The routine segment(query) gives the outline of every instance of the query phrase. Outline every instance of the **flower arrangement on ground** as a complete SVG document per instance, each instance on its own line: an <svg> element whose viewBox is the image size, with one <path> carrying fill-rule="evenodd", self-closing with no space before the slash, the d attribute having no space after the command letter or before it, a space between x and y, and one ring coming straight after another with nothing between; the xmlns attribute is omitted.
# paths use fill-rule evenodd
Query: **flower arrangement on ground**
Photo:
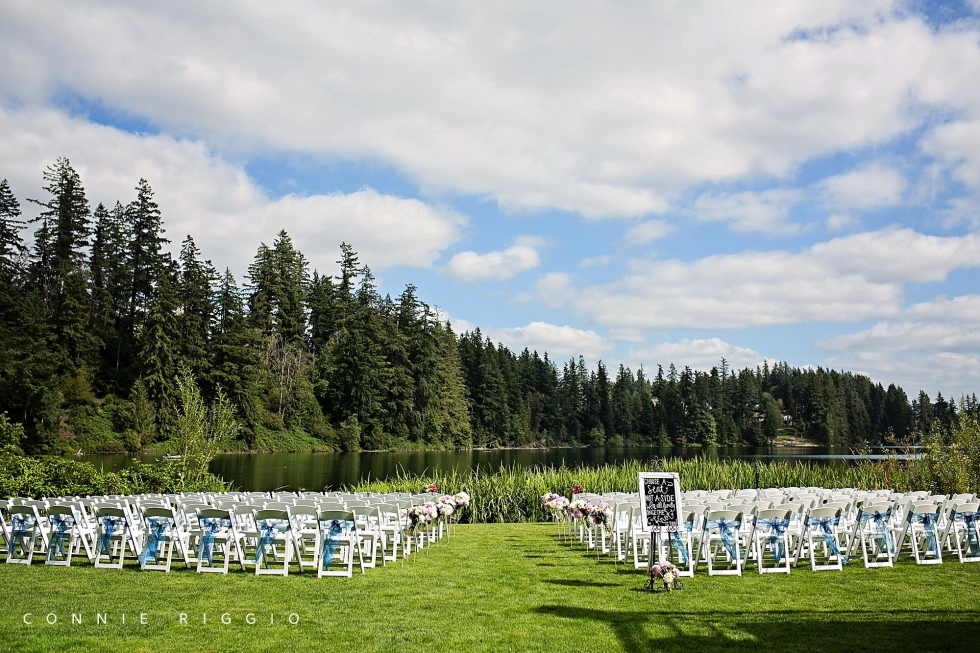
<svg viewBox="0 0 980 653"><path fill-rule="evenodd" d="M668 561L662 561L651 567L651 590L656 580L662 580L664 589L669 592L673 590L675 582L678 578L679 574L675 565Z"/></svg>

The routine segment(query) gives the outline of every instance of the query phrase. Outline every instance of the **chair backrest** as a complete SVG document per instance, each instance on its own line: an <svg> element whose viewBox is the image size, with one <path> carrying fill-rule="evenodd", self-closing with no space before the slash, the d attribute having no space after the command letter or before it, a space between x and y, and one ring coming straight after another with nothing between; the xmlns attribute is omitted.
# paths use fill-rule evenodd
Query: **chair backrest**
<svg viewBox="0 0 980 653"><path fill-rule="evenodd" d="M273 509L263 509L261 510L255 510L254 517L257 525L260 521L271 520L283 520L289 523L289 514L287 510Z"/></svg>
<svg viewBox="0 0 980 653"><path fill-rule="evenodd" d="M793 510L781 507L765 510L761 510L756 514L756 520L783 519L788 520L792 518Z"/></svg>
<svg viewBox="0 0 980 653"><path fill-rule="evenodd" d="M840 517L841 513L841 508L832 506L829 507L823 506L821 507L809 509L809 519L819 519Z"/></svg>
<svg viewBox="0 0 980 653"><path fill-rule="evenodd" d="M977 512L980 508L980 502L975 501L971 502L958 503L955 507L953 511L963 513L972 513Z"/></svg>
<svg viewBox="0 0 980 653"><path fill-rule="evenodd" d="M717 522L723 520L727 522L742 521L745 514L740 510L709 510L705 516L705 528L708 528L708 522L712 521Z"/></svg>
<svg viewBox="0 0 980 653"><path fill-rule="evenodd" d="M228 509L208 508L199 508L197 512L198 519L226 519L233 523L231 513Z"/></svg>
<svg viewBox="0 0 980 653"><path fill-rule="evenodd" d="M96 508L96 516L100 519L103 517L127 517L127 512L123 509L119 507L103 505Z"/></svg>
<svg viewBox="0 0 980 653"><path fill-rule="evenodd" d="M172 519L176 522L176 518L174 512L171 508L150 506L143 509L143 515L144 519L156 518L160 518L160 517Z"/></svg>
<svg viewBox="0 0 980 653"><path fill-rule="evenodd" d="M353 512L344 510L320 510L317 515L317 520L320 528L323 529L325 524L328 524L334 520L342 522L352 522L356 526L356 520Z"/></svg>

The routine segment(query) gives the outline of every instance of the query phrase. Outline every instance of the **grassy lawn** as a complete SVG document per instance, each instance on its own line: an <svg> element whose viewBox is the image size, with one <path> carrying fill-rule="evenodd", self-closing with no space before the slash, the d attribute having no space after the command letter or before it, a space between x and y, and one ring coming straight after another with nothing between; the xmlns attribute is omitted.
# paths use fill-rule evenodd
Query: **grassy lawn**
<svg viewBox="0 0 980 653"><path fill-rule="evenodd" d="M293 575L286 577L257 577L237 571L226 577L179 570L169 573L97 569L85 564L70 568L0 565L0 650L239 651L501 651L728 651L976 651L980 646L980 564L966 566L949 559L941 566L918 566L904 560L894 569L863 569L859 562L841 572L813 573L803 566L788 576L747 573L742 577L708 577L703 569L695 579L684 579L685 590L668 595L645 593L643 572L595 558L580 546L560 545L551 524L460 525L458 536L402 564L392 564L349 579ZM107 625L96 624L96 613L108 613ZM71 625L71 613L82 613L82 625ZM56 613L57 625L45 624L45 614ZM34 626L22 623L27 612L33 613ZM297 626L287 623L290 612L300 617ZM255 613L255 625L245 623L247 613ZM188 624L179 624L179 613L188 614ZM231 625L221 624L221 614L228 613ZM140 613L146 613L147 626L139 623Z"/></svg>

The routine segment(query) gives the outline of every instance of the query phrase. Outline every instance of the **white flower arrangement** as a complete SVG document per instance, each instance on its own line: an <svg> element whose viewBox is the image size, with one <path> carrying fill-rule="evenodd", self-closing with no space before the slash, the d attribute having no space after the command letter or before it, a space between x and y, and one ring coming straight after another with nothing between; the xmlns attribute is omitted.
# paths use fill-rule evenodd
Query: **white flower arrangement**
<svg viewBox="0 0 980 653"><path fill-rule="evenodd" d="M548 492L540 498L544 508L549 511L554 519L558 520L564 518L565 512L569 505L569 500L559 494Z"/></svg>
<svg viewBox="0 0 980 653"><path fill-rule="evenodd" d="M437 511L440 516L447 517L452 515L456 508L455 497L448 495L443 495L436 500Z"/></svg>
<svg viewBox="0 0 980 653"><path fill-rule="evenodd" d="M456 507L457 509L466 507L470 505L470 496L464 491L460 491L454 496Z"/></svg>

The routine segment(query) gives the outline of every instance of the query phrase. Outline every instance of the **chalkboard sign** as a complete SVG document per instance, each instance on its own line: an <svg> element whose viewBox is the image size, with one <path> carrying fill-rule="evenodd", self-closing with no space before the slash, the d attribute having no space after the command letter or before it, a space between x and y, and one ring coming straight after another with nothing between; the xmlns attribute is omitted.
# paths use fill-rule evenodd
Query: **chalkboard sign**
<svg viewBox="0 0 980 653"><path fill-rule="evenodd" d="M643 530L649 532L673 532L681 529L681 504L679 475L675 473L641 472L639 476L639 486L641 502L644 508L644 519Z"/></svg>

